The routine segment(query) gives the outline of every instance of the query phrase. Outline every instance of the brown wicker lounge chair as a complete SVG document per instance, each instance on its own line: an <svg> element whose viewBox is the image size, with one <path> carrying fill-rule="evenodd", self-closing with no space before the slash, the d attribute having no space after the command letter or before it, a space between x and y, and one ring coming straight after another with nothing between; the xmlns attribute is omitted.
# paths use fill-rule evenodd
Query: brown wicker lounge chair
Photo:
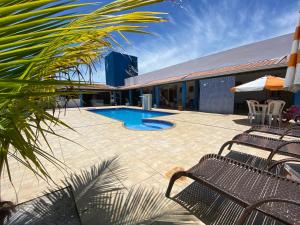
<svg viewBox="0 0 300 225"><path fill-rule="evenodd" d="M245 163L254 167L271 171L276 174L289 177L291 179L298 181L300 181L300 165L298 164L300 161L300 142L297 141L293 142L254 135L244 133L236 136L230 141L225 143L220 149L219 154L221 155L223 151L227 146L230 151L226 156L235 160ZM245 153L231 150L232 146L234 144L239 144L249 146L266 150L271 152L267 159L257 156ZM292 156L292 158L287 158L283 160L278 161L274 161L273 158L275 154L278 154Z"/></svg>
<svg viewBox="0 0 300 225"><path fill-rule="evenodd" d="M245 133L258 132L271 134L280 136L280 139L284 138L285 136L289 136L293 137L300 138L300 126L298 125L294 125L289 127L283 128L271 126L265 125L254 125L256 126L252 126L249 130L245 131Z"/></svg>
<svg viewBox="0 0 300 225"><path fill-rule="evenodd" d="M233 144L238 144L257 148L271 152L267 160L269 162L270 162L274 155L277 154L289 156L297 158L300 158L300 141L289 141L278 139L249 134L247 133L243 133L235 136L232 140L225 143L223 145L220 150L218 154L221 155L223 151L227 146L230 150Z"/></svg>
<svg viewBox="0 0 300 225"><path fill-rule="evenodd" d="M270 217L286 224L300 224L300 183L275 175L274 174L248 165L229 158L213 154L205 156L193 167L186 171L181 171L176 173L172 176L166 193L166 197L170 198L170 194L175 181L183 176L191 178L197 183L202 185L216 193L229 199L245 209L239 218L234 218L229 224L241 225L254 218L249 214L258 212L263 213L265 216ZM188 209L191 202L195 201L195 195L200 190L194 188L182 199L180 193L172 197L173 200L179 203L184 207ZM228 217L233 216L228 214Z"/></svg>

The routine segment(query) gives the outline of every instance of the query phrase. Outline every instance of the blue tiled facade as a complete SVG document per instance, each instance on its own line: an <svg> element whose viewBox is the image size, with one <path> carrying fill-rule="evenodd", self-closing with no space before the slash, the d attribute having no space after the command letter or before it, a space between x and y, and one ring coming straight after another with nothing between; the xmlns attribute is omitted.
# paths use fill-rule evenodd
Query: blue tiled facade
<svg viewBox="0 0 300 225"><path fill-rule="evenodd" d="M137 57L119 53L117 52L112 52L106 56L105 59L106 84L111 86L115 86L115 87L124 85L124 81L125 79L130 77L137 76L138 74L138 62Z"/></svg>
<svg viewBox="0 0 300 225"><path fill-rule="evenodd" d="M294 104L298 106L300 106L300 92L299 90L296 94L295 92L294 100Z"/></svg>
<svg viewBox="0 0 300 225"><path fill-rule="evenodd" d="M232 114L234 110L234 94L229 91L231 87L235 86L235 76L227 76L229 77L224 77L205 79L199 81L199 110L203 112L209 112L227 114Z"/></svg>

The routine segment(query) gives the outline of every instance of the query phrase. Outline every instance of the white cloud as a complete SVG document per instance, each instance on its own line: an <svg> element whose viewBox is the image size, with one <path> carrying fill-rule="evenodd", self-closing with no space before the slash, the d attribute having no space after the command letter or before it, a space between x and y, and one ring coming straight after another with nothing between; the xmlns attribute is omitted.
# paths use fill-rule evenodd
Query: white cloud
<svg viewBox="0 0 300 225"><path fill-rule="evenodd" d="M283 34L289 32L294 31L295 28L297 24L297 19L299 19L299 18L298 14L292 11L291 11L279 17L277 17L274 19L274 23L276 27L277 26L280 33Z"/></svg>
<svg viewBox="0 0 300 225"><path fill-rule="evenodd" d="M139 74L145 73L196 58L204 55L260 40L288 33L293 32L297 21L297 16L296 9L283 10L280 12L266 8L258 1L250 4L246 7L240 7L241 1L237 0L221 1L216 4L211 4L212 1L201 0L201 3L192 6L186 1L181 13L185 15L179 20L175 20L174 15L169 15L169 23L164 24L165 30L160 37L147 38L145 41L141 41L125 48L125 53L138 56Z"/></svg>

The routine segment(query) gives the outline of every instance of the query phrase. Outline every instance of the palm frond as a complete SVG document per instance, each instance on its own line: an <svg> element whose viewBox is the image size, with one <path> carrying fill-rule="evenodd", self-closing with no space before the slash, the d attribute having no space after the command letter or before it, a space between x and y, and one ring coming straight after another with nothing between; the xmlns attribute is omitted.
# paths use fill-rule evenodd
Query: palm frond
<svg viewBox="0 0 300 225"><path fill-rule="evenodd" d="M15 213L12 213L11 219L9 217L4 225L21 225L28 224L32 225L49 224L64 224L81 225L80 217L79 217L74 198L72 191L70 187L67 187L56 190L51 190L51 192L30 201L17 205Z"/></svg>
<svg viewBox="0 0 300 225"><path fill-rule="evenodd" d="M150 186L137 186L129 189L128 192L120 191L114 193L110 193L104 198L96 197L93 202L90 203L90 209L88 214L81 217L83 222L86 224L97 225L101 224L122 225L151 224L191 224L195 224L199 222L198 219L181 207L166 199L164 193ZM99 214L99 207L104 209Z"/></svg>
<svg viewBox="0 0 300 225"><path fill-rule="evenodd" d="M108 160L103 161L98 165L93 166L88 170L84 170L79 174L73 174L63 182L66 186L70 185L73 188L76 199L78 206L84 206L89 204L87 203L96 196L101 196L105 194L105 193L117 191L124 188L121 183L126 177L126 170L120 166L117 156L113 158Z"/></svg>
<svg viewBox="0 0 300 225"><path fill-rule="evenodd" d="M8 154L37 174L49 178L50 176L40 161L46 160L61 168L61 162L57 161L54 155L44 150L37 140L41 137L46 138L46 133L59 136L50 127L51 123L69 127L54 116L50 116L46 109L53 109L57 108L56 95L71 95L79 92L71 87L87 84L82 79L81 66L85 65L86 70L91 74L94 62L102 58L110 49L119 44L113 36L118 35L126 41L125 32L145 34L143 23L163 22L162 13L152 12L134 12L128 11L141 6L162 2L164 0L117 0L100 7L98 3L77 3L73 0L34 0L30 1L20 0L0 0L0 7L0 61L0 175L6 166L9 174ZM87 14L70 13L70 9L78 9L93 4L99 9ZM44 124L46 129L39 125Z"/></svg>
<svg viewBox="0 0 300 225"><path fill-rule="evenodd" d="M99 165L91 167L90 170L84 170L79 174L74 174L64 180L64 184L68 187L72 187L73 191L67 188L58 187L58 190L50 190L49 194L29 202L20 205L16 214L13 214L9 224L26 224L25 222L32 224L48 224L53 221L59 224L67 224L71 222L76 225L76 216L74 212L74 208L79 210L80 219L83 225L126 225L149 224L167 224L171 225L190 224L198 224L199 221L182 208L165 198L162 192L150 187L142 186L133 187L128 190L122 187L121 182L124 181L126 171L119 164L117 157L111 159L102 161ZM73 196L73 192L75 197L75 202Z"/></svg>
<svg viewBox="0 0 300 225"><path fill-rule="evenodd" d="M125 181L125 177L126 170L122 169L118 162L118 158L114 158L102 162L97 168L98 174L94 173L95 167L92 167L90 171L83 171L80 175L76 175L76 182L73 182L73 179L67 179L65 185L72 185L80 216L83 224L94 225L124 225L147 224L155 224L155 222L160 222L163 224L193 224L198 223L198 220L184 209L165 198L164 193L149 186L134 186L128 190L122 187L121 182ZM114 174L117 177L113 178ZM81 185L76 185L78 183Z"/></svg>

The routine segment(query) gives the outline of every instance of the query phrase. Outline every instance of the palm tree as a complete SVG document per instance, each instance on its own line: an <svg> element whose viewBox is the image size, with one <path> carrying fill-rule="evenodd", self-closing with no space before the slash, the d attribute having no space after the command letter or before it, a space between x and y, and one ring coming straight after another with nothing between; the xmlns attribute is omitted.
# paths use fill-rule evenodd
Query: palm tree
<svg viewBox="0 0 300 225"><path fill-rule="evenodd" d="M74 225L82 223L84 225L123 225L146 224L197 224L199 221L182 208L169 201L160 191L141 186L133 187L128 190L123 187L122 184L126 177L126 172L119 163L117 157L103 161L98 166L93 166L88 170L84 170L79 174L74 174L64 180L64 185L72 188L59 187L55 190L49 190L50 194L18 206L18 212L11 217L7 225L11 224L18 225L29 224L33 225L38 224L70 224ZM80 216L78 218L77 208Z"/></svg>
<svg viewBox="0 0 300 225"><path fill-rule="evenodd" d="M74 0L0 0L0 118L0 179L6 172L11 181L9 160L16 160L41 178L51 180L51 176L40 161L44 159L62 169L64 165L50 152L41 148L40 140L44 140L50 149L46 136L48 134L59 136L51 127L53 124L72 128L60 120L55 112L57 105L55 96L77 94L73 87L87 84L82 74L82 67L91 75L94 62L102 58L108 51L116 46L120 46L116 34L126 41L125 32L147 34L144 27L140 24L166 21L161 17L161 13L144 11L138 12L132 10L138 7L160 2L164 0L116 0L100 7L97 3L78 3ZM8 216L14 207L12 203L1 200L0 207L1 223L4 216ZM84 7L93 4L99 9L89 13L77 13L73 10L84 12Z"/></svg>
<svg viewBox="0 0 300 225"><path fill-rule="evenodd" d="M71 95L78 92L72 87L80 85L86 85L82 72L82 68L91 73L95 61L102 58L107 51L118 45L116 34L126 41L125 32L148 34L140 24L164 21L157 12L136 12L132 10L138 7L160 2L164 0L116 0L100 7L96 10L87 14L74 13L74 8L84 13L84 6L95 4L97 8L98 3L77 3L73 0L0 0L0 91L0 177L5 170L11 180L9 159L14 159L25 166L38 176L47 180L52 179L40 159L44 159L62 169L62 162L58 161L53 154L42 149L39 141L43 138L51 150L45 134L57 135L50 125L54 124L71 128L50 111L45 109L56 110L56 95Z"/></svg>

